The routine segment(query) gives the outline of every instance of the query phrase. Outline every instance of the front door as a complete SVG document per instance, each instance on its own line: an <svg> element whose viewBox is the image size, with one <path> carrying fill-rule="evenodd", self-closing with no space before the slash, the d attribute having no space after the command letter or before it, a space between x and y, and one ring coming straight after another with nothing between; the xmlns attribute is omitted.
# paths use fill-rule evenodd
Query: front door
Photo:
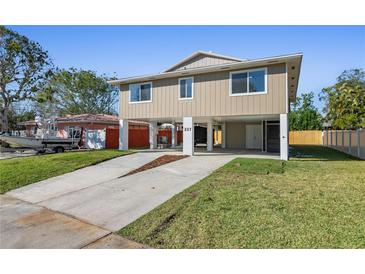
<svg viewBox="0 0 365 274"><path fill-rule="evenodd" d="M268 124L267 127L267 152L276 152L274 153L280 152L280 126L278 125L272 125Z"/></svg>
<svg viewBox="0 0 365 274"><path fill-rule="evenodd" d="M262 149L262 126L260 125L246 125L246 148L249 149Z"/></svg>

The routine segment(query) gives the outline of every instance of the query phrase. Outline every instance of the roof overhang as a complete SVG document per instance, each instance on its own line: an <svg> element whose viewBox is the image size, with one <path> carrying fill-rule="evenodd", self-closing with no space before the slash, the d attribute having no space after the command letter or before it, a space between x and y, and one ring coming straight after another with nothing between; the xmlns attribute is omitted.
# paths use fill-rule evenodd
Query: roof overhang
<svg viewBox="0 0 365 274"><path fill-rule="evenodd" d="M109 84L116 85L129 84L133 83L157 80L161 79L195 75L214 72L221 71L228 71L247 68L264 66L277 64L282 63L286 63L287 65L288 78L287 81L288 90L288 94L290 101L296 100L295 99L297 91L300 73L301 65L303 54L301 53L296 53L294 54L282 55L278 56L256 59L242 61L230 64L224 64L213 66L197 68L179 71L165 72L155 74L139 76L135 77L123 78L116 80L107 81Z"/></svg>
<svg viewBox="0 0 365 274"><path fill-rule="evenodd" d="M119 125L119 121L103 120L56 120L57 124L108 124Z"/></svg>

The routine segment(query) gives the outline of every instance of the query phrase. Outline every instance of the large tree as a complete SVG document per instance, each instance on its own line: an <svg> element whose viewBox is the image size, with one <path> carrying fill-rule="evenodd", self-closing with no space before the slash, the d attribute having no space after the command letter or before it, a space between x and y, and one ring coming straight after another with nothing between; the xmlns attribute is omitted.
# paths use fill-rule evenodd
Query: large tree
<svg viewBox="0 0 365 274"><path fill-rule="evenodd" d="M299 97L297 97L295 102L291 105L291 111L289 114L289 120L290 130L317 130L322 128L322 116L314 105L314 92L304 93Z"/></svg>
<svg viewBox="0 0 365 274"><path fill-rule="evenodd" d="M39 101L45 101L52 102L57 106L60 115L71 114L81 114L88 113L97 114L101 113L108 114L116 114L115 105L118 100L118 90L106 82L110 79L104 75L97 75L95 72L87 70L80 70L73 68L67 70L60 70L55 73L47 88L45 90L39 97Z"/></svg>
<svg viewBox="0 0 365 274"><path fill-rule="evenodd" d="M365 127L365 72L361 69L353 69L351 70L345 70L337 79L337 83L332 86L323 89L321 99L325 101L325 106L324 111L327 113L325 119L331 123L332 127L336 129L355 129Z"/></svg>
<svg viewBox="0 0 365 274"><path fill-rule="evenodd" d="M52 74L52 63L46 51L36 42L30 40L26 37L3 26L0 26L0 74L1 118L1 127L3 131L9 131L8 115L12 104L18 102L29 100L34 100L39 92L43 89L44 84Z"/></svg>
<svg viewBox="0 0 365 274"><path fill-rule="evenodd" d="M30 120L34 120L36 115L36 113L34 109L17 109L11 108L8 114L8 118L9 128L13 130L17 129L17 124L21 122L25 122Z"/></svg>

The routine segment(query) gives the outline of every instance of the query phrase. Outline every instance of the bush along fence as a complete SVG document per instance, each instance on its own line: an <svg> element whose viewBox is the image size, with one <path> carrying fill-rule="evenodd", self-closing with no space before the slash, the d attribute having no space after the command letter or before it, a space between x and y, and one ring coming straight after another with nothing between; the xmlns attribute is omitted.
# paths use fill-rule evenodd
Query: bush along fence
<svg viewBox="0 0 365 274"><path fill-rule="evenodd" d="M365 160L365 129L358 129L356 130L329 130L323 131L323 145L333 148L354 156Z"/></svg>

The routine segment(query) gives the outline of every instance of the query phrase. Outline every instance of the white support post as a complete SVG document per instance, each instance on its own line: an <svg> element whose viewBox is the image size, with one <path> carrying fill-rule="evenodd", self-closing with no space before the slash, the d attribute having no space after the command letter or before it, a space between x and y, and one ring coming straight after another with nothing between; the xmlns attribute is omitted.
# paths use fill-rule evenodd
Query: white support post
<svg viewBox="0 0 365 274"><path fill-rule="evenodd" d="M213 151L213 128L212 123L210 120L207 124L207 151L209 152Z"/></svg>
<svg viewBox="0 0 365 274"><path fill-rule="evenodd" d="M263 137L264 133L264 129L263 131L264 124L264 120L262 120L261 123L261 134L262 132L261 136L262 134L261 145L261 150L262 152L266 151L264 149L264 135Z"/></svg>
<svg viewBox="0 0 365 274"><path fill-rule="evenodd" d="M149 125L149 137L150 149L156 149L157 147L157 122L150 122Z"/></svg>
<svg viewBox="0 0 365 274"><path fill-rule="evenodd" d="M129 132L128 120L122 119L124 120L119 120L119 150L128 150L128 130Z"/></svg>
<svg viewBox="0 0 365 274"><path fill-rule="evenodd" d="M226 147L226 122L225 122L221 125L222 135L222 142L221 146L224 150Z"/></svg>
<svg viewBox="0 0 365 274"><path fill-rule="evenodd" d="M183 155L187 155L192 156L194 155L194 128L193 117L183 117Z"/></svg>
<svg viewBox="0 0 365 274"><path fill-rule="evenodd" d="M175 123L171 124L173 125L171 129L171 147L174 148L176 147L176 127Z"/></svg>
<svg viewBox="0 0 365 274"><path fill-rule="evenodd" d="M283 160L288 160L289 147L288 138L288 116L285 112L285 114L280 114L280 159Z"/></svg>

